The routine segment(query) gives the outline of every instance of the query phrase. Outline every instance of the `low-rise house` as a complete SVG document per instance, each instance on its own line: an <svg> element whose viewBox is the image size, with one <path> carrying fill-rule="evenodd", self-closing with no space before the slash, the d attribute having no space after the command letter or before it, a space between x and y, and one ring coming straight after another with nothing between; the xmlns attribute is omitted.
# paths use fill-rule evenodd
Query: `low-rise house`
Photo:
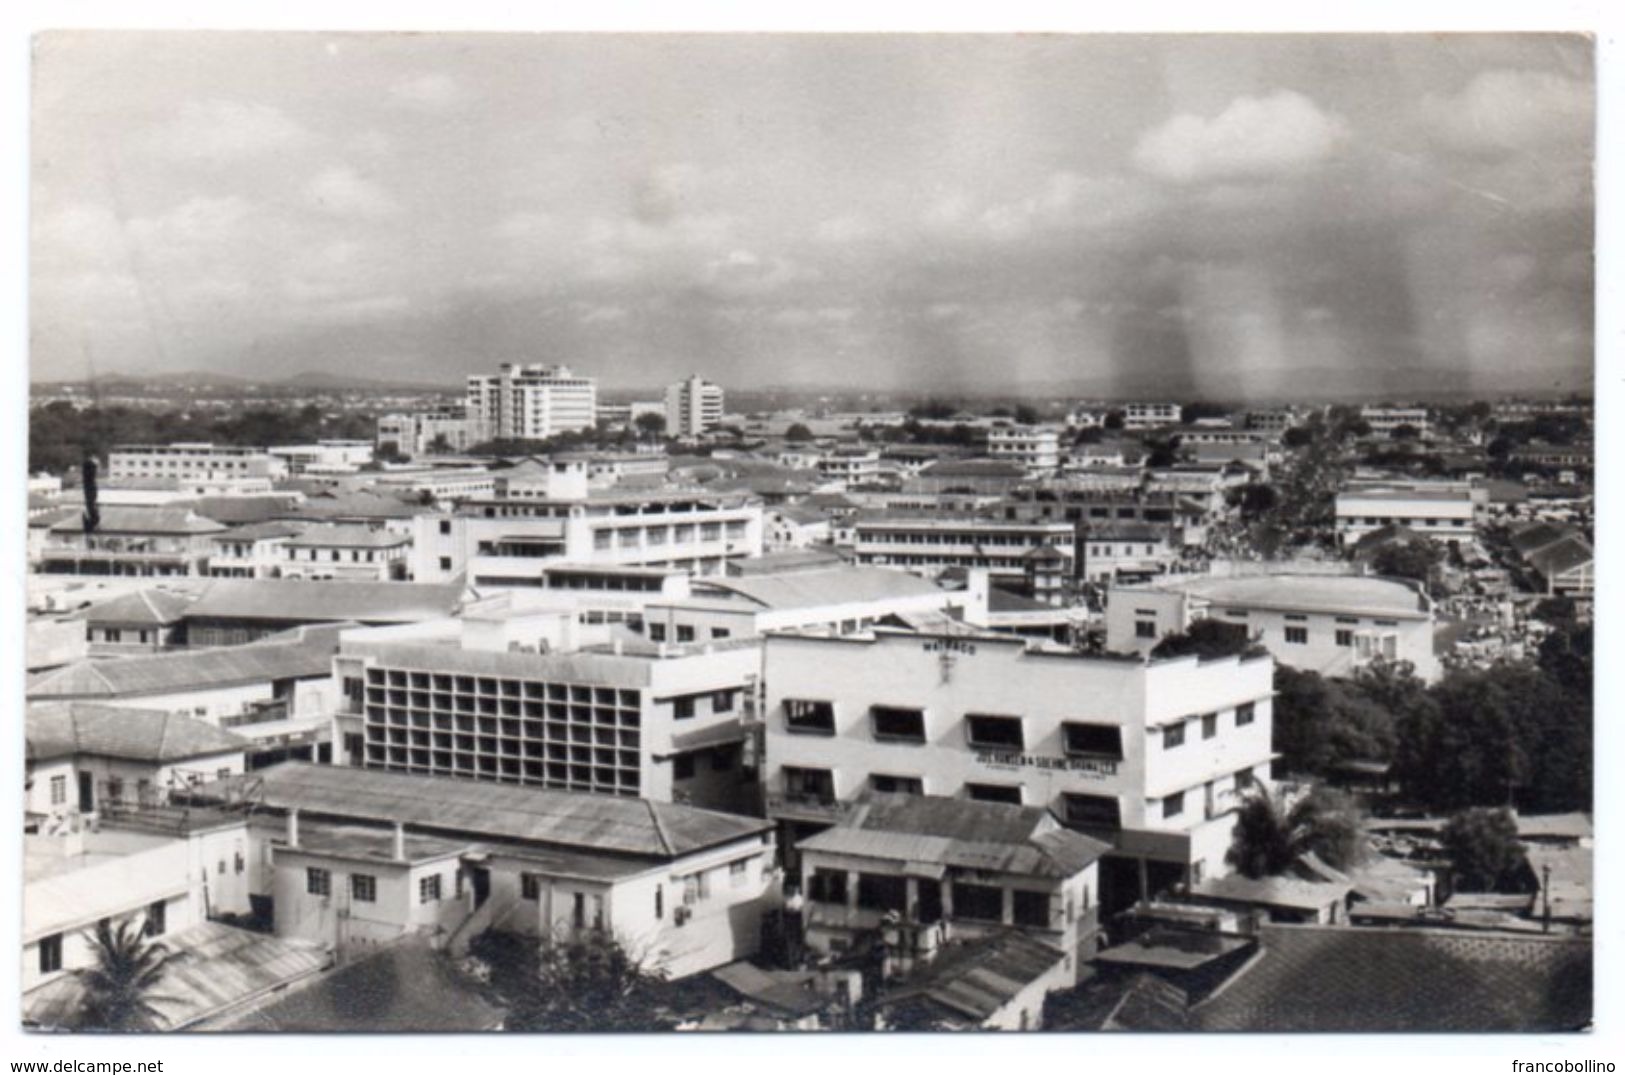
<svg viewBox="0 0 1625 1075"><path fill-rule="evenodd" d="M154 587L138 590L99 602L75 614L70 618L82 623L91 656L120 656L155 652L186 645L184 614L195 598L195 593L167 590Z"/></svg>
<svg viewBox="0 0 1625 1075"><path fill-rule="evenodd" d="M269 897L277 935L315 940L358 952L409 934L422 934L459 953L481 932L496 930L548 937L591 930L614 935L627 950L645 954L650 965L678 978L746 958L756 951L763 898L774 884L772 827L765 821L674 804L447 778L290 763L195 790L195 802L239 799L250 782L256 802L254 840L267 865L256 879L255 894Z"/></svg>
<svg viewBox="0 0 1625 1075"><path fill-rule="evenodd" d="M1595 555L1592 546L1575 528L1537 521L1513 532L1510 539L1513 547L1536 575L1540 584L1548 595L1587 599L1593 595Z"/></svg>
<svg viewBox="0 0 1625 1075"><path fill-rule="evenodd" d="M769 551L803 548L816 544L828 543L832 538L831 520L829 514L814 507L788 505L769 509L764 514L764 546Z"/></svg>
<svg viewBox="0 0 1625 1075"><path fill-rule="evenodd" d="M40 569L47 573L87 575L178 576L206 576L212 536L226 528L185 508L102 507L99 522L88 532L83 514L75 511L49 525L40 557Z"/></svg>
<svg viewBox="0 0 1625 1075"><path fill-rule="evenodd" d="M267 521L232 527L211 537L211 551L208 573L213 578L273 578L281 576L288 558L286 548L290 540L305 532L310 524L275 521Z"/></svg>
<svg viewBox="0 0 1625 1075"><path fill-rule="evenodd" d="M1190 899L1227 908L1260 912L1271 921L1279 922L1336 925L1346 923L1352 885L1348 882L1311 881L1285 876L1250 878L1237 872L1221 877L1206 879L1189 887Z"/></svg>
<svg viewBox="0 0 1625 1075"><path fill-rule="evenodd" d="M74 814L112 813L166 801L171 789L243 772L248 740L198 720L170 712L111 706L86 702L35 704L28 708L25 721L26 783L25 814L38 827L61 826Z"/></svg>
<svg viewBox="0 0 1625 1075"><path fill-rule="evenodd" d="M1046 809L915 794L882 793L869 796L839 823L797 843L808 948L837 955L853 951L867 936L878 934L886 947L886 972L902 974L931 961L951 942L1001 934L1009 927L1025 932L1055 952L1060 984L1074 984L1081 966L1096 950L1099 931L1099 861L1111 845L1067 829Z"/></svg>
<svg viewBox="0 0 1625 1075"><path fill-rule="evenodd" d="M1179 558L1179 552L1171 545L1167 528L1143 524L1110 524L1085 529L1082 536L1083 553L1082 573L1085 578L1095 583L1110 583L1138 579L1147 579L1166 573Z"/></svg>
<svg viewBox="0 0 1625 1075"><path fill-rule="evenodd" d="M404 581L408 574L408 561L412 540L408 535L353 524L314 526L283 541L282 577L300 579L378 582Z"/></svg>
<svg viewBox="0 0 1625 1075"><path fill-rule="evenodd" d="M890 985L876 1001L878 1023L886 1029L910 1031L965 1030L1043 1030L1046 996L1075 984L1064 952L1032 934L1012 929L968 940L947 942L933 959Z"/></svg>
<svg viewBox="0 0 1625 1075"><path fill-rule="evenodd" d="M189 646L231 646L249 643L302 626L341 623L381 626L444 618L457 612L468 591L460 583L332 582L292 579L236 579L211 582L183 613Z"/></svg>

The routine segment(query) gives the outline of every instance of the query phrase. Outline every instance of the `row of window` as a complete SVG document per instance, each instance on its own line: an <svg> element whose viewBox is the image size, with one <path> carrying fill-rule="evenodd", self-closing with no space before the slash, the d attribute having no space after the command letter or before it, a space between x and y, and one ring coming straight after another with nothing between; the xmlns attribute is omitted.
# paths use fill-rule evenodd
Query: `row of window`
<svg viewBox="0 0 1625 1075"><path fill-rule="evenodd" d="M654 642L674 641L678 643L691 643L696 641L697 630L695 626L686 624L675 625L673 631L668 632L666 623L650 622L647 626L649 639ZM709 637L713 640L729 639L733 634L729 628L713 627L709 631Z"/></svg>
<svg viewBox="0 0 1625 1075"><path fill-rule="evenodd" d="M469 694L502 695L512 697L545 698L551 701L575 701L635 708L639 707L639 692L584 684L484 677L374 667L367 670L366 685ZM346 691L355 690L347 681Z"/></svg>
<svg viewBox="0 0 1625 1075"><path fill-rule="evenodd" d="M945 529L939 530L911 531L869 530L858 528L857 539L860 543L875 544L952 545L995 546L1028 548L1043 545L1070 544L1071 536L1060 536L1046 533L962 531Z"/></svg>
<svg viewBox="0 0 1625 1075"><path fill-rule="evenodd" d="M1121 826L1120 802L1118 796L1065 792L1061 794L1063 819L1069 823L1093 827L1117 828ZM786 766L782 769L785 798L792 802L832 805L836 802L833 770ZM971 800L1023 804L1022 785L1003 785L966 782L963 787L964 795ZM910 794L924 794L924 783L921 777L876 773L869 776L870 787L877 791ZM1186 791L1179 791L1157 800L1163 819L1178 817L1184 812ZM1238 771L1233 775L1238 790L1252 783L1251 768Z"/></svg>
<svg viewBox="0 0 1625 1075"><path fill-rule="evenodd" d="M1173 749L1183 745L1186 740L1188 719L1164 726L1162 730L1164 750ZM1200 721L1202 739L1206 740L1216 737L1218 730L1219 714L1215 712L1201 715L1195 719ZM1255 703L1249 702L1237 706L1235 710L1235 726L1239 728L1252 724L1255 719Z"/></svg>
<svg viewBox="0 0 1625 1075"><path fill-rule="evenodd" d="M688 544L695 541L712 542L722 540L725 533L728 540L739 540L745 537L747 526L744 521L735 520L727 522L689 523L666 526L599 528L593 530L593 544L596 551L605 551L613 548L630 549L668 544Z"/></svg>
<svg viewBox="0 0 1625 1075"><path fill-rule="evenodd" d="M815 867L808 879L808 899L813 902L846 906L852 900L858 908L909 915L921 922L933 922L942 918L941 882L923 878L916 881L917 904L909 906L907 878L897 875L858 872L856 886L849 886L849 872ZM1005 888L955 880L949 882L954 918L990 922L1004 921ZM1050 892L1010 889L1011 919L1018 926L1047 929L1055 924Z"/></svg>

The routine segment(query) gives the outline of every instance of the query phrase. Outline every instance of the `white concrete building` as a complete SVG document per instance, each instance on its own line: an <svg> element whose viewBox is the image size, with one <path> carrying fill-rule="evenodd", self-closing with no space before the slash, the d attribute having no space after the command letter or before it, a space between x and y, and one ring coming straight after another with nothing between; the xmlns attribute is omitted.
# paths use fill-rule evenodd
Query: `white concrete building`
<svg viewBox="0 0 1625 1075"><path fill-rule="evenodd" d="M1253 576L1172 578L1147 587L1113 587L1108 594L1106 613L1107 648L1115 652L1149 652L1165 635L1181 633L1201 617L1243 627L1251 640L1266 647L1280 664L1331 676L1346 676L1377 661L1410 662L1417 676L1430 683L1441 674L1433 644L1435 616L1432 600L1411 582L1363 576L1278 574Z"/></svg>
<svg viewBox="0 0 1625 1075"><path fill-rule="evenodd" d="M988 432L987 446L989 455L996 459L1013 462L1035 470L1052 470L1060 465L1060 448L1059 431L1053 428L1036 426L1009 425L992 427Z"/></svg>
<svg viewBox="0 0 1625 1075"><path fill-rule="evenodd" d="M255 783L253 894L270 898L278 937L315 941L344 953L358 953L408 934L426 935L456 955L488 927L550 937L602 931L675 978L749 957L757 949L764 898L774 885L772 836L768 822L674 804L435 777L289 763L200 790L200 800L243 795Z"/></svg>
<svg viewBox="0 0 1625 1075"><path fill-rule="evenodd" d="M761 555L763 548L762 506L748 495L666 487L656 491L583 490L577 495L529 497L465 501L454 512L419 515L413 521L412 577L418 581L447 581L466 572L471 585L496 588L540 586L547 568L561 565L669 568L700 574L718 574L729 560Z"/></svg>
<svg viewBox="0 0 1625 1075"><path fill-rule="evenodd" d="M1465 482L1433 481L1349 482L1338 492L1335 503L1336 534L1346 548L1372 532L1387 527L1403 527L1422 535L1443 541L1470 541L1476 537L1478 521L1487 509L1487 494L1484 489Z"/></svg>
<svg viewBox="0 0 1625 1075"><path fill-rule="evenodd" d="M313 525L282 542L283 560L281 574L283 578L298 579L387 582L405 580L408 574L411 538L392 531L348 524Z"/></svg>
<svg viewBox="0 0 1625 1075"><path fill-rule="evenodd" d="M1124 428L1130 430L1139 430L1163 427L1180 423L1183 411L1181 404L1172 402L1132 402L1124 405Z"/></svg>
<svg viewBox="0 0 1625 1075"><path fill-rule="evenodd" d="M363 466L373 461L373 442L354 440L322 440L313 445L282 446L269 448L267 453L283 461L289 475L312 474L354 474Z"/></svg>
<svg viewBox="0 0 1625 1075"><path fill-rule="evenodd" d="M874 480L880 473L880 452L876 449L848 447L831 450L819 457L815 465L820 476L847 486L860 485Z"/></svg>
<svg viewBox="0 0 1625 1075"><path fill-rule="evenodd" d="M208 562L208 575L215 578L276 578L281 576L288 559L286 548L288 541L309 529L309 524L272 521L235 527L210 537L211 550Z"/></svg>
<svg viewBox="0 0 1625 1075"><path fill-rule="evenodd" d="M695 438L718 426L723 419L725 398L724 390L719 386L694 375L666 387L664 396L665 404L666 435L678 438Z"/></svg>
<svg viewBox="0 0 1625 1075"><path fill-rule="evenodd" d="M898 567L924 574L935 574L952 567L985 568L996 575L1017 576L1024 574L1026 555L1040 547L1053 547L1069 558L1074 556L1075 530L1071 524L922 515L917 517L887 516L857 519L854 524L854 550L857 564Z"/></svg>
<svg viewBox="0 0 1625 1075"><path fill-rule="evenodd" d="M278 478L286 475L286 464L262 447L220 445L204 442L179 442L166 445L119 445L109 451L108 476L113 479L170 478L184 481L229 478Z"/></svg>
<svg viewBox="0 0 1625 1075"><path fill-rule="evenodd" d="M467 413L480 439L541 440L563 433L594 428L596 420L597 390L596 379L575 374L566 366L503 364L495 375L469 375L467 391Z"/></svg>
<svg viewBox="0 0 1625 1075"><path fill-rule="evenodd" d="M393 450L398 455L414 457L442 452L461 453L485 439L462 405L440 410L380 416L377 421L375 441L378 452Z"/></svg>
<svg viewBox="0 0 1625 1075"><path fill-rule="evenodd" d="M1422 437L1426 437L1430 430L1428 409L1424 407L1394 407L1366 405L1361 408L1360 418L1371 426L1373 433L1391 438L1395 431L1403 427L1409 427Z"/></svg>
<svg viewBox="0 0 1625 1075"><path fill-rule="evenodd" d="M516 607L508 601L469 607L459 619L346 633L333 666L345 701L333 727L341 764L409 773L431 774L739 809L752 794L753 776L745 769L743 718L760 672L759 647L750 640L697 640L692 644L651 643L621 628L581 625L573 612Z"/></svg>
<svg viewBox="0 0 1625 1075"><path fill-rule="evenodd" d="M1273 663L1268 657L1147 661L1139 657L1097 656L1005 638L962 633L932 634L876 629L853 635L790 633L767 635L764 661L766 766L763 771L769 815L784 825L787 847L834 823L866 791L904 791L1017 803L1049 809L1072 827L1113 843L1115 850L1102 879L1108 901L1125 902L1176 881L1224 874L1238 787L1269 779Z"/></svg>

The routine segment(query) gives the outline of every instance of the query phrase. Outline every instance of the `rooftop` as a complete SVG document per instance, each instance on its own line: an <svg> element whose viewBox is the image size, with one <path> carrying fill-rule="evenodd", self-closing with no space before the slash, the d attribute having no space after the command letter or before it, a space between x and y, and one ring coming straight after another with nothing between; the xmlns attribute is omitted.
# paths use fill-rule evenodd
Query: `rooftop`
<svg viewBox="0 0 1625 1075"><path fill-rule="evenodd" d="M96 625L123 626L163 626L178 622L196 598L195 594L150 588L139 590L97 603L77 613L75 617Z"/></svg>
<svg viewBox="0 0 1625 1075"><path fill-rule="evenodd" d="M179 534L212 534L224 529L223 525L187 509L102 505L98 533ZM83 513L75 512L51 525L50 531L60 533L75 533L84 531Z"/></svg>
<svg viewBox="0 0 1625 1075"><path fill-rule="evenodd" d="M365 582L274 579L224 579L213 581L186 613L188 618L257 619L276 621L389 623L415 622L454 614L462 600L466 587L455 583Z"/></svg>
<svg viewBox="0 0 1625 1075"><path fill-rule="evenodd" d="M841 565L824 569L738 577L714 576L695 581L694 588L697 597L707 590L733 593L768 610L802 608L927 596L942 593L933 583L909 573L885 568Z"/></svg>
<svg viewBox="0 0 1625 1075"><path fill-rule="evenodd" d="M1241 874L1232 874L1221 878L1205 880L1190 887L1190 895L1197 900L1218 900L1284 908L1299 911L1318 911L1347 898L1352 886L1346 882L1317 882L1284 877L1249 878Z"/></svg>
<svg viewBox="0 0 1625 1075"><path fill-rule="evenodd" d="M668 860L710 847L770 831L769 822L680 805L580 792L559 791L448 777L424 776L290 762L255 772L254 777L262 781L261 800L268 809L285 810L296 808L331 817L398 822L433 831L452 832ZM198 794L212 798L231 791L241 777L207 784Z"/></svg>
<svg viewBox="0 0 1625 1075"><path fill-rule="evenodd" d="M1428 930L1266 925L1261 932L1262 954L1193 1011L1199 1028L1211 1030L1290 1032L1448 1032L1561 1031L1582 1029L1591 1024L1593 959L1590 939Z"/></svg>
<svg viewBox="0 0 1625 1075"><path fill-rule="evenodd" d="M1180 591L1218 604L1325 612L1344 612L1412 619L1427 619L1429 614L1424 600L1412 586L1400 581L1372 576L1283 574L1224 578L1204 576L1158 583L1152 588L1165 591Z"/></svg>
<svg viewBox="0 0 1625 1075"><path fill-rule="evenodd" d="M923 1001L947 1009L951 1020L956 1016L979 1023L993 1015L1065 956L1061 951L1021 931L1004 930L974 940L950 942L934 958L884 992L878 1003L893 1010L900 1004Z"/></svg>
<svg viewBox="0 0 1625 1075"><path fill-rule="evenodd" d="M313 678L332 674L332 658L337 649L337 627L302 629L298 641L264 642L221 648L127 657L108 661L81 660L30 678L26 695L31 699L117 697L169 693L285 679Z"/></svg>
<svg viewBox="0 0 1625 1075"><path fill-rule="evenodd" d="M412 543L410 535L372 528L358 524L325 524L311 527L292 537L287 543L288 547L393 548Z"/></svg>
<svg viewBox="0 0 1625 1075"><path fill-rule="evenodd" d="M124 708L84 702L31 705L25 717L25 747L28 758L37 762L81 754L151 763L163 763L241 751L249 745L241 737L193 718L165 711Z"/></svg>

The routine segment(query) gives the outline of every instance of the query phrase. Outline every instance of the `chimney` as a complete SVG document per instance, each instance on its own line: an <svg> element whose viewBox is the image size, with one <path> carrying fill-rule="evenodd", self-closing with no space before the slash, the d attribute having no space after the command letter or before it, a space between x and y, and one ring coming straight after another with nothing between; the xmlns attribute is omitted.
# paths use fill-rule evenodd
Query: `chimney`
<svg viewBox="0 0 1625 1075"><path fill-rule="evenodd" d="M393 857L396 862L406 862L404 823L398 821L394 823L393 838Z"/></svg>
<svg viewBox="0 0 1625 1075"><path fill-rule="evenodd" d="M298 808L291 808L287 815L286 841L290 848L299 848L299 812Z"/></svg>

